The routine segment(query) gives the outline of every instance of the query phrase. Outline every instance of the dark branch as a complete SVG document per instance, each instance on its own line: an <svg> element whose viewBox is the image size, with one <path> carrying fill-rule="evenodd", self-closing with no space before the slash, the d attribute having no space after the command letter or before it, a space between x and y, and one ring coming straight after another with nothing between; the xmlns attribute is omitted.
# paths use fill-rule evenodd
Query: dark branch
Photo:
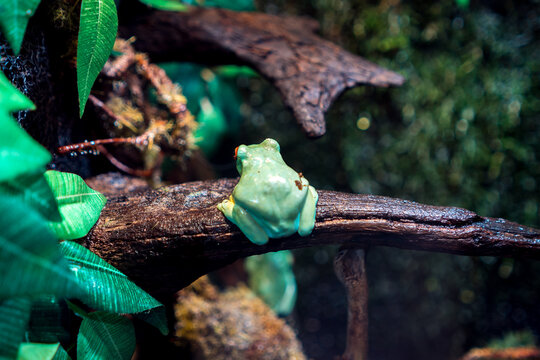
<svg viewBox="0 0 540 360"><path fill-rule="evenodd" d="M364 249L356 247L342 247L338 252L334 260L334 269L338 278L345 287L347 292L348 313L347 328L347 339L345 352L338 360L366 360L368 353L368 281L366 271L366 253Z"/></svg>
<svg viewBox="0 0 540 360"><path fill-rule="evenodd" d="M184 60L214 64L248 64L270 80L282 94L285 104L292 108L296 118L307 135L314 137L323 135L326 130L324 115L334 100L347 88L363 84L378 86L401 85L404 80L402 76L365 60L314 34L318 27L314 20L290 16L279 16L250 12L235 12L221 9L199 8L186 13L156 11L136 20L132 23L121 26L119 32L125 39L135 35L136 41L134 45L137 50L148 53L154 61Z"/></svg>
<svg viewBox="0 0 540 360"><path fill-rule="evenodd" d="M237 181L233 179L187 183L149 191L141 181L115 175L103 175L88 182L91 186L106 194L108 201L97 224L84 240L83 244L128 275L147 290L156 295L171 294L200 276L242 257L273 251L331 244L346 244L366 247L379 245L410 249L470 255L487 255L540 258L540 231L501 219L485 218L465 209L433 206L379 196L350 194L320 190L315 229L311 235L306 237L295 236L279 239L272 239L265 246L258 246L248 241L236 226L226 220L216 205L230 194Z"/></svg>

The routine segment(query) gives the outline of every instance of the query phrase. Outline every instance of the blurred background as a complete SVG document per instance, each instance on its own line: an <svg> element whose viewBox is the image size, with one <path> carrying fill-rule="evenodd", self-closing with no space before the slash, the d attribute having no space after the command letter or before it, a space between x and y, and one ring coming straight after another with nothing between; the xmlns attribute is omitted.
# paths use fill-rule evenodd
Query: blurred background
<svg viewBox="0 0 540 360"><path fill-rule="evenodd" d="M539 227L540 173L540 2L446 0L435 2L387 0L382 1L343 0L245 1L237 0L225 5L237 10L257 10L269 13L311 16L320 22L322 36L365 58L404 75L407 80L403 87L388 89L361 87L347 91L331 108L327 116L328 133L317 141L306 138L274 89L263 79L245 69L208 69L187 64L189 71L178 71L179 65L168 67L169 74L182 85L192 110L201 123L220 134L220 141L202 146L220 176L237 177L231 157L232 149L240 143L252 144L271 136L280 143L283 157L290 166L302 172L316 188L396 197L429 204L464 207L484 216L505 218L528 226ZM374 247L368 252L370 357L374 359L449 359L458 357L473 347L534 344L540 332L540 262L523 259L460 256ZM345 343L346 303L344 290L334 274L332 264L336 247L321 247L295 251L294 271L298 282L298 298L296 308L287 320L296 328L308 356L314 359L329 359L343 351Z"/></svg>

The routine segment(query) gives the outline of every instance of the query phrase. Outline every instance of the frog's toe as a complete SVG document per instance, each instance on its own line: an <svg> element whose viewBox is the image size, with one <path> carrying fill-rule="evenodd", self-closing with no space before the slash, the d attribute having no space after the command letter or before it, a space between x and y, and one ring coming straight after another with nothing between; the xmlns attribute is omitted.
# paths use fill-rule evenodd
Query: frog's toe
<svg viewBox="0 0 540 360"><path fill-rule="evenodd" d="M248 237L246 233L246 235L250 241L258 245L263 245L267 243L269 239L269 237L264 233L258 233L256 234L250 234Z"/></svg>
<svg viewBox="0 0 540 360"><path fill-rule="evenodd" d="M231 201L227 199L217 205L217 207L226 217L230 219L232 216L232 214L234 206L234 202Z"/></svg>

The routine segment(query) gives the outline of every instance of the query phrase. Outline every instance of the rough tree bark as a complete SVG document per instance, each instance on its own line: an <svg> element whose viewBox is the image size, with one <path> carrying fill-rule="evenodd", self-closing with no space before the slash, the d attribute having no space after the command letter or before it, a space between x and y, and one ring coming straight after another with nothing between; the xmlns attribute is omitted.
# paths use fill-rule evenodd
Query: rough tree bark
<svg viewBox="0 0 540 360"><path fill-rule="evenodd" d="M206 8L195 8L188 12L146 11L143 16L133 18L131 22L120 26L119 33L126 38L135 35L134 47L139 51L148 53L153 61L187 60L211 64L220 63L247 64L260 72L280 91L286 105L292 108L297 120L308 136L315 137L322 136L326 131L324 115L332 103L345 89L362 84L378 86L402 85L404 77L346 51L338 46L315 35L318 25L313 19L291 16L279 16L250 12L236 12L222 9Z"/></svg>
<svg viewBox="0 0 540 360"><path fill-rule="evenodd" d="M158 297L170 295L202 275L244 257L267 252L328 244L345 244L365 247L382 245L406 249L423 250L468 255L487 255L540 258L540 230L530 228L502 219L485 218L462 208L430 206L409 201L378 196L350 194L320 190L315 229L307 238L296 235L280 239L271 239L267 245L259 246L248 241L236 227L226 219L215 206L230 194L237 181L233 179L186 183L150 191L142 182L118 175L102 175L89 181L90 185L108 196L108 201L97 224L83 241L84 245L126 274L146 290Z"/></svg>
<svg viewBox="0 0 540 360"><path fill-rule="evenodd" d="M341 247L334 260L334 269L338 278L345 288L347 293L348 312L347 327L347 337L346 348L344 353L339 360L366 360L368 356L368 283L366 271L366 250L356 247Z"/></svg>

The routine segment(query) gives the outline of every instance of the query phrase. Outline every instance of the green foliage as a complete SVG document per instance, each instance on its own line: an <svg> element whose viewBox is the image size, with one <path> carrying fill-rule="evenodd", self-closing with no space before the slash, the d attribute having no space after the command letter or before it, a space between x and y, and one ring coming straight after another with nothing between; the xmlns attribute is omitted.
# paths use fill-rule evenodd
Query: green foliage
<svg viewBox="0 0 540 360"><path fill-rule="evenodd" d="M189 7L180 0L139 0L142 2L147 5L155 8L160 10L173 11L187 11Z"/></svg>
<svg viewBox="0 0 540 360"><path fill-rule="evenodd" d="M74 295L78 289L76 281L58 250L57 240L53 233L49 230L45 221L37 212L17 199L0 195L0 209L3 209L3 214L0 218L0 227L2 231L0 238L0 299L21 296L34 296L40 294L54 294L59 296Z"/></svg>
<svg viewBox="0 0 540 360"><path fill-rule="evenodd" d="M35 141L11 119L2 120L2 115L0 115L0 123L2 130L0 133L0 182L14 179L20 175L26 173L44 170L45 166L51 159L49 153Z"/></svg>
<svg viewBox="0 0 540 360"><path fill-rule="evenodd" d="M19 54L21 46L27 25L30 18L34 13L41 0L3 0L0 4L0 29L14 51L15 55Z"/></svg>
<svg viewBox="0 0 540 360"><path fill-rule="evenodd" d="M62 221L49 223L51 228L60 239L65 240L70 240L79 238L85 236L98 219L102 209L106 202L106 198L101 194L87 186L83 179L76 174L54 171L47 171L44 176L51 188L57 202Z"/></svg>
<svg viewBox="0 0 540 360"><path fill-rule="evenodd" d="M349 93L333 115L345 120L345 130L340 144L346 175L353 190L412 199L416 201L465 207L487 216L505 217L533 225L538 223L538 182L540 167L530 165L538 160L539 118L538 82L531 81L531 76L540 68L539 43L534 41L534 24L521 16L528 12L512 11L504 17L489 9L471 9L466 12L457 11L454 1L437 2L424 7L406 4L383 11L372 5L357 0L353 17L336 9L327 16L340 16L344 29L352 29L348 34L352 50L405 75L407 82L400 88L393 91L361 88ZM368 117L371 125L366 131L353 126L360 117Z"/></svg>
<svg viewBox="0 0 540 360"><path fill-rule="evenodd" d="M22 343L19 349L17 360L50 360L54 359L57 352L60 347L60 343L52 344L30 343Z"/></svg>
<svg viewBox="0 0 540 360"><path fill-rule="evenodd" d="M59 346L53 360L71 360L70 356L68 354L65 349L61 346Z"/></svg>
<svg viewBox="0 0 540 360"><path fill-rule="evenodd" d="M13 179L24 173L42 170L51 158L49 153L23 130L19 127L11 117L10 113L15 111L27 109L34 109L32 102L17 90L7 79L4 74L0 72L0 127L3 129L0 132L0 182L4 182L8 180Z"/></svg>
<svg viewBox="0 0 540 360"><path fill-rule="evenodd" d="M9 117L9 113L21 110L25 110L30 109L34 110L35 108L34 104L25 96L16 89L9 81L1 71L0 74L0 121L4 122Z"/></svg>
<svg viewBox="0 0 540 360"><path fill-rule="evenodd" d="M80 328L77 340L77 360L123 359L130 360L135 349L135 332L131 321L125 317L109 313L98 311L85 315Z"/></svg>
<svg viewBox="0 0 540 360"><path fill-rule="evenodd" d="M17 355L19 344L23 339L30 312L31 302L29 299L19 298L17 299L8 299L0 302L0 334L3 334L0 337L0 359L15 359Z"/></svg>
<svg viewBox="0 0 540 360"><path fill-rule="evenodd" d="M32 103L15 89L0 72L0 124L3 130L0 134L0 208L4 214L0 219L0 306L0 333L9 335L0 338L0 358L13 359L17 356L21 359L69 359L67 353L57 344L45 345L40 342L57 342L68 337L61 319L68 310L60 305L58 300L64 297L79 298L94 308L121 313L132 313L160 329L164 333L168 332L165 311L162 305L130 281L125 276L87 249L75 243L65 241L59 245L57 236L63 239L73 239L85 236L97 220L106 201L104 196L88 187L80 177L74 174L51 171L43 172L51 156L11 119L9 112L33 107ZM130 320L113 314L99 313L86 314L81 329L79 358L129 358L134 348L134 332ZM96 347L91 352L88 347L97 344L97 336L104 337L99 341L106 345ZM41 343L24 343L18 348L25 332L27 339ZM30 316L31 329L27 331L27 323ZM25 298L35 298L34 304Z"/></svg>
<svg viewBox="0 0 540 360"><path fill-rule="evenodd" d="M118 23L116 6L113 0L82 0L81 7L80 25L78 37L77 52L77 79L79 98L80 117L82 117L90 92L92 86L94 82L111 53L117 33Z"/></svg>
<svg viewBox="0 0 540 360"><path fill-rule="evenodd" d="M184 0L185 3L188 4L207 7L213 7L224 8L237 11L250 11L255 10L254 1L252 0Z"/></svg>
<svg viewBox="0 0 540 360"><path fill-rule="evenodd" d="M162 306L158 301L153 298L133 283L122 273L86 248L72 241L63 241L60 245L60 250L68 261L72 270L84 291L84 295L80 299L93 308L121 314L129 314L138 313Z"/></svg>
<svg viewBox="0 0 540 360"><path fill-rule="evenodd" d="M38 172L36 173L24 174L5 182L0 182L0 193L12 196L18 198L19 201L28 205L39 212L46 220L58 222L62 220L58 208L55 197L51 190L51 189L42 172Z"/></svg>
<svg viewBox="0 0 540 360"><path fill-rule="evenodd" d="M249 276L249 286L255 293L262 297L267 304L279 315L289 315L293 310L296 300L296 280L292 269L292 265L294 260L293 255L289 250L269 253L248 257L245 262L245 266Z"/></svg>

